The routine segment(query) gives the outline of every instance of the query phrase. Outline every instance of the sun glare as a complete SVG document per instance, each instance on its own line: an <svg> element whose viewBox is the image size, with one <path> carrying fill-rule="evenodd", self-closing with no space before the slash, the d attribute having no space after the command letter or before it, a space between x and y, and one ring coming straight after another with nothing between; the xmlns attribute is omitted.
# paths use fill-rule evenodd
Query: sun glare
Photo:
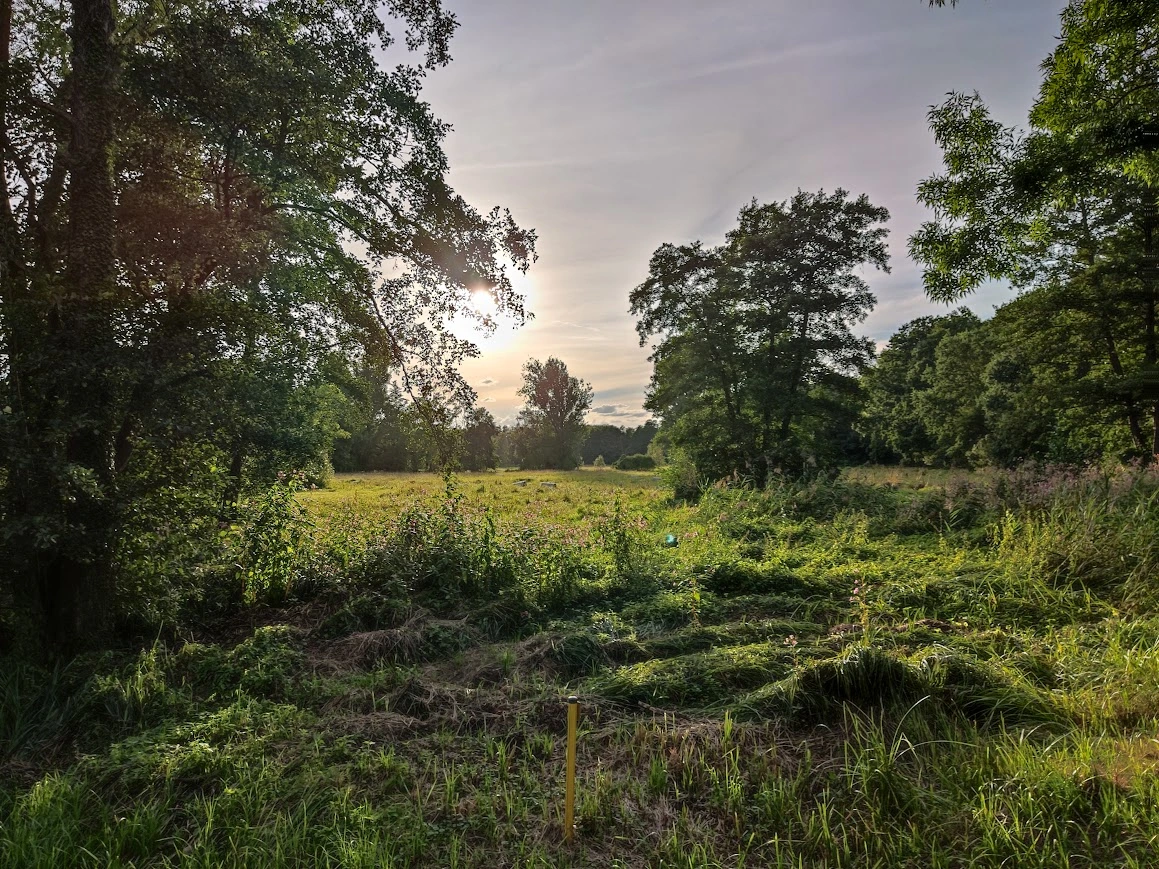
<svg viewBox="0 0 1159 869"><path fill-rule="evenodd" d="M501 313L491 292L487 290L476 290L470 294L470 305L476 314L494 321L494 330L489 333L476 321L471 321L464 336L475 343L484 352L496 350L505 346L514 338L518 331L516 323ZM523 296L525 305L530 307L532 285L529 276L511 268L508 273L515 291Z"/></svg>
<svg viewBox="0 0 1159 869"><path fill-rule="evenodd" d="M495 300L489 291L485 290L477 290L471 294L471 307L479 314L488 317L494 317L497 311L497 306Z"/></svg>

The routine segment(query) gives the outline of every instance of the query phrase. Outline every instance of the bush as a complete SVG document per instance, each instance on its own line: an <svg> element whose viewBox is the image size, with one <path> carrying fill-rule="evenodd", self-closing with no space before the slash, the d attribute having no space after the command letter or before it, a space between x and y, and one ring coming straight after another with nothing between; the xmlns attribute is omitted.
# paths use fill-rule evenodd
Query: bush
<svg viewBox="0 0 1159 869"><path fill-rule="evenodd" d="M656 462L651 456L644 454L632 454L623 456L617 460L614 466L617 470L653 470L656 466Z"/></svg>
<svg viewBox="0 0 1159 869"><path fill-rule="evenodd" d="M681 500L694 501L699 498L701 493L705 487L693 460L687 452L681 449L673 449L667 457L667 462L661 470L661 475L664 482L673 492L674 497Z"/></svg>

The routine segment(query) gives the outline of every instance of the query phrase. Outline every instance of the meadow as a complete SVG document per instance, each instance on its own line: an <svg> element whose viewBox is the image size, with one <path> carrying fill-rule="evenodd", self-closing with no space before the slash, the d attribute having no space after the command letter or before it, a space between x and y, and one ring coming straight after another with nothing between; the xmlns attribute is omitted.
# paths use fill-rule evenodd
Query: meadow
<svg viewBox="0 0 1159 869"><path fill-rule="evenodd" d="M296 492L290 484L256 502L185 616L142 651L110 654L49 672L20 665L0 675L0 866L968 867L1156 866L1159 855L1159 475L1142 468L966 473L872 468L756 490L738 481L709 487L696 503L675 501L660 474L610 470L344 476L324 489ZM562 844L565 696L581 696L578 815L574 845Z"/></svg>

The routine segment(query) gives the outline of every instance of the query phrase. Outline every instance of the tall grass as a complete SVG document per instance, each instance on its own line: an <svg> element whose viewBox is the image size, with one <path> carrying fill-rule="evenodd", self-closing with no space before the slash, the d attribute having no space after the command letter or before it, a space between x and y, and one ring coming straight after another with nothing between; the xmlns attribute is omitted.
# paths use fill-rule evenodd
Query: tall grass
<svg viewBox="0 0 1159 869"><path fill-rule="evenodd" d="M76 680L67 666L60 664L50 669L41 668L16 660L0 661L0 762L19 757L31 751L44 749L46 744L62 737L72 718L77 703Z"/></svg>
<svg viewBox="0 0 1159 869"><path fill-rule="evenodd" d="M996 542L999 558L1012 573L1032 576L1056 586L1071 586L1102 594L1135 611L1152 609L1157 601L1159 568L1159 480L1152 472L1129 469L1117 474L1101 473L1067 474L1045 479L1020 495L1021 510L1008 510L997 527Z"/></svg>

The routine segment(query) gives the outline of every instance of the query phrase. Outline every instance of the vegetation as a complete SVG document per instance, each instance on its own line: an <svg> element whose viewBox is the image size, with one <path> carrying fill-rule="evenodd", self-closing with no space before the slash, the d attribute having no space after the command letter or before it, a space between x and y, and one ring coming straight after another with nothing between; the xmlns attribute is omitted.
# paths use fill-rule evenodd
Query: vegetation
<svg viewBox="0 0 1159 869"><path fill-rule="evenodd" d="M648 453L658 430L656 423L650 420L637 427L625 427L603 424L589 425L581 450L581 457L584 464L593 464L601 456L606 464L613 464L623 455Z"/></svg>
<svg viewBox="0 0 1159 869"><path fill-rule="evenodd" d="M654 335L660 340L653 348L654 371L645 406L663 418L672 444L686 451L701 472L714 479L738 471L762 482L772 473L792 473L841 460L839 431L850 430L856 415L857 376L872 358L872 343L851 333L875 303L867 284L856 272L862 265L888 270L884 223L889 212L839 189L832 194L799 192L790 201L761 206L754 202L741 209L737 224L720 247L662 245L652 256L648 278L630 294L642 345Z"/></svg>
<svg viewBox="0 0 1159 869"><path fill-rule="evenodd" d="M0 0L0 561L0 866L75 866L1153 866L1159 843L1159 263L1156 259L1159 8L1140 1L1071 0L1025 132L995 122L979 96L954 94L928 116L946 166L916 192L933 216L909 241L931 299L954 303L990 280L1009 280L1017 295L986 322L965 310L905 323L881 353L853 331L874 305L866 272L888 269L884 210L839 188L746 207L720 246L662 244L629 300L642 344L654 340L649 422L635 429L585 425L594 390L554 357L525 364L518 424L500 428L457 370L478 349L451 331L455 320L526 316L509 276L533 261L535 237L500 209L481 214L447 186L442 125L420 95L425 71L446 63L455 20L437 0L128 2ZM583 697L577 842L563 845L561 789L565 695Z"/></svg>
<svg viewBox="0 0 1159 869"><path fill-rule="evenodd" d="M534 238L501 210L480 214L447 186L442 126L419 96L424 70L444 64L455 20L434 0L385 4L344 1L326 8L293 0L264 3L228 0L170 6L91 0L62 5L32 1L4 4L0 128L3 132L3 194L0 198L0 408L3 537L5 625L0 641L48 657L103 645L117 633L116 614L138 594L122 565L142 543L141 517L158 514L208 529L225 520L246 487L270 485L278 472L324 464L336 434L344 371L357 364L393 368L431 423L442 407L466 409L473 398L456 365L476 348L453 337L446 324L481 286L494 295L498 310L523 315L507 272L528 266ZM396 67L381 66L376 58L397 40Z"/></svg>
<svg viewBox="0 0 1159 869"><path fill-rule="evenodd" d="M964 365L976 358L1000 395L982 404L998 404L996 459L1021 459L1036 451L1056 460L1074 460L1074 453L1156 455L1159 451L1159 340L1156 336L1157 276L1153 238L1157 215L1153 189L1159 163L1152 135L1159 98L1152 83L1156 57L1138 47L1155 41L1159 20L1151 3L1071 3L1063 13L1060 44L1044 64L1045 78L1025 133L997 123L977 95L955 94L930 113L931 126L944 154L946 172L922 182L917 196L935 215L910 241L911 254L925 267L926 289L931 298L948 301L963 297L988 279L1009 279L1022 293L1001 311L981 342L957 342ZM1008 456L1006 414L1024 421L1033 415L1046 416L1045 431L1032 432L1015 456Z"/></svg>
<svg viewBox="0 0 1159 869"><path fill-rule="evenodd" d="M619 470L650 470L656 468L656 462L652 457L646 454L631 454L623 456L615 462L614 466Z"/></svg>
<svg viewBox="0 0 1159 869"><path fill-rule="evenodd" d="M519 393L526 401L520 413L517 443L521 468L575 469L581 461L580 447L587 433L584 419L591 406L593 391L589 384L569 374L567 367L561 360L551 356L544 364L533 358L525 364L523 372L524 381Z"/></svg>
<svg viewBox="0 0 1159 869"><path fill-rule="evenodd" d="M246 573L229 578L255 605L211 619L212 603L141 651L85 658L54 670L20 665L0 670L0 861L7 865L552 865L1059 866L1077 862L1143 867L1153 859L1156 812L1154 735L1159 708L1159 631L1152 578L1159 567L1159 476L1126 467L1116 472L924 475L880 468L827 483L711 488L698 505L674 505L651 476L611 470L470 476L446 483L431 475L360 476L265 507L268 550L248 550ZM583 697L577 843L560 843L564 697L573 690ZM296 540L291 558L275 564L276 541Z"/></svg>

